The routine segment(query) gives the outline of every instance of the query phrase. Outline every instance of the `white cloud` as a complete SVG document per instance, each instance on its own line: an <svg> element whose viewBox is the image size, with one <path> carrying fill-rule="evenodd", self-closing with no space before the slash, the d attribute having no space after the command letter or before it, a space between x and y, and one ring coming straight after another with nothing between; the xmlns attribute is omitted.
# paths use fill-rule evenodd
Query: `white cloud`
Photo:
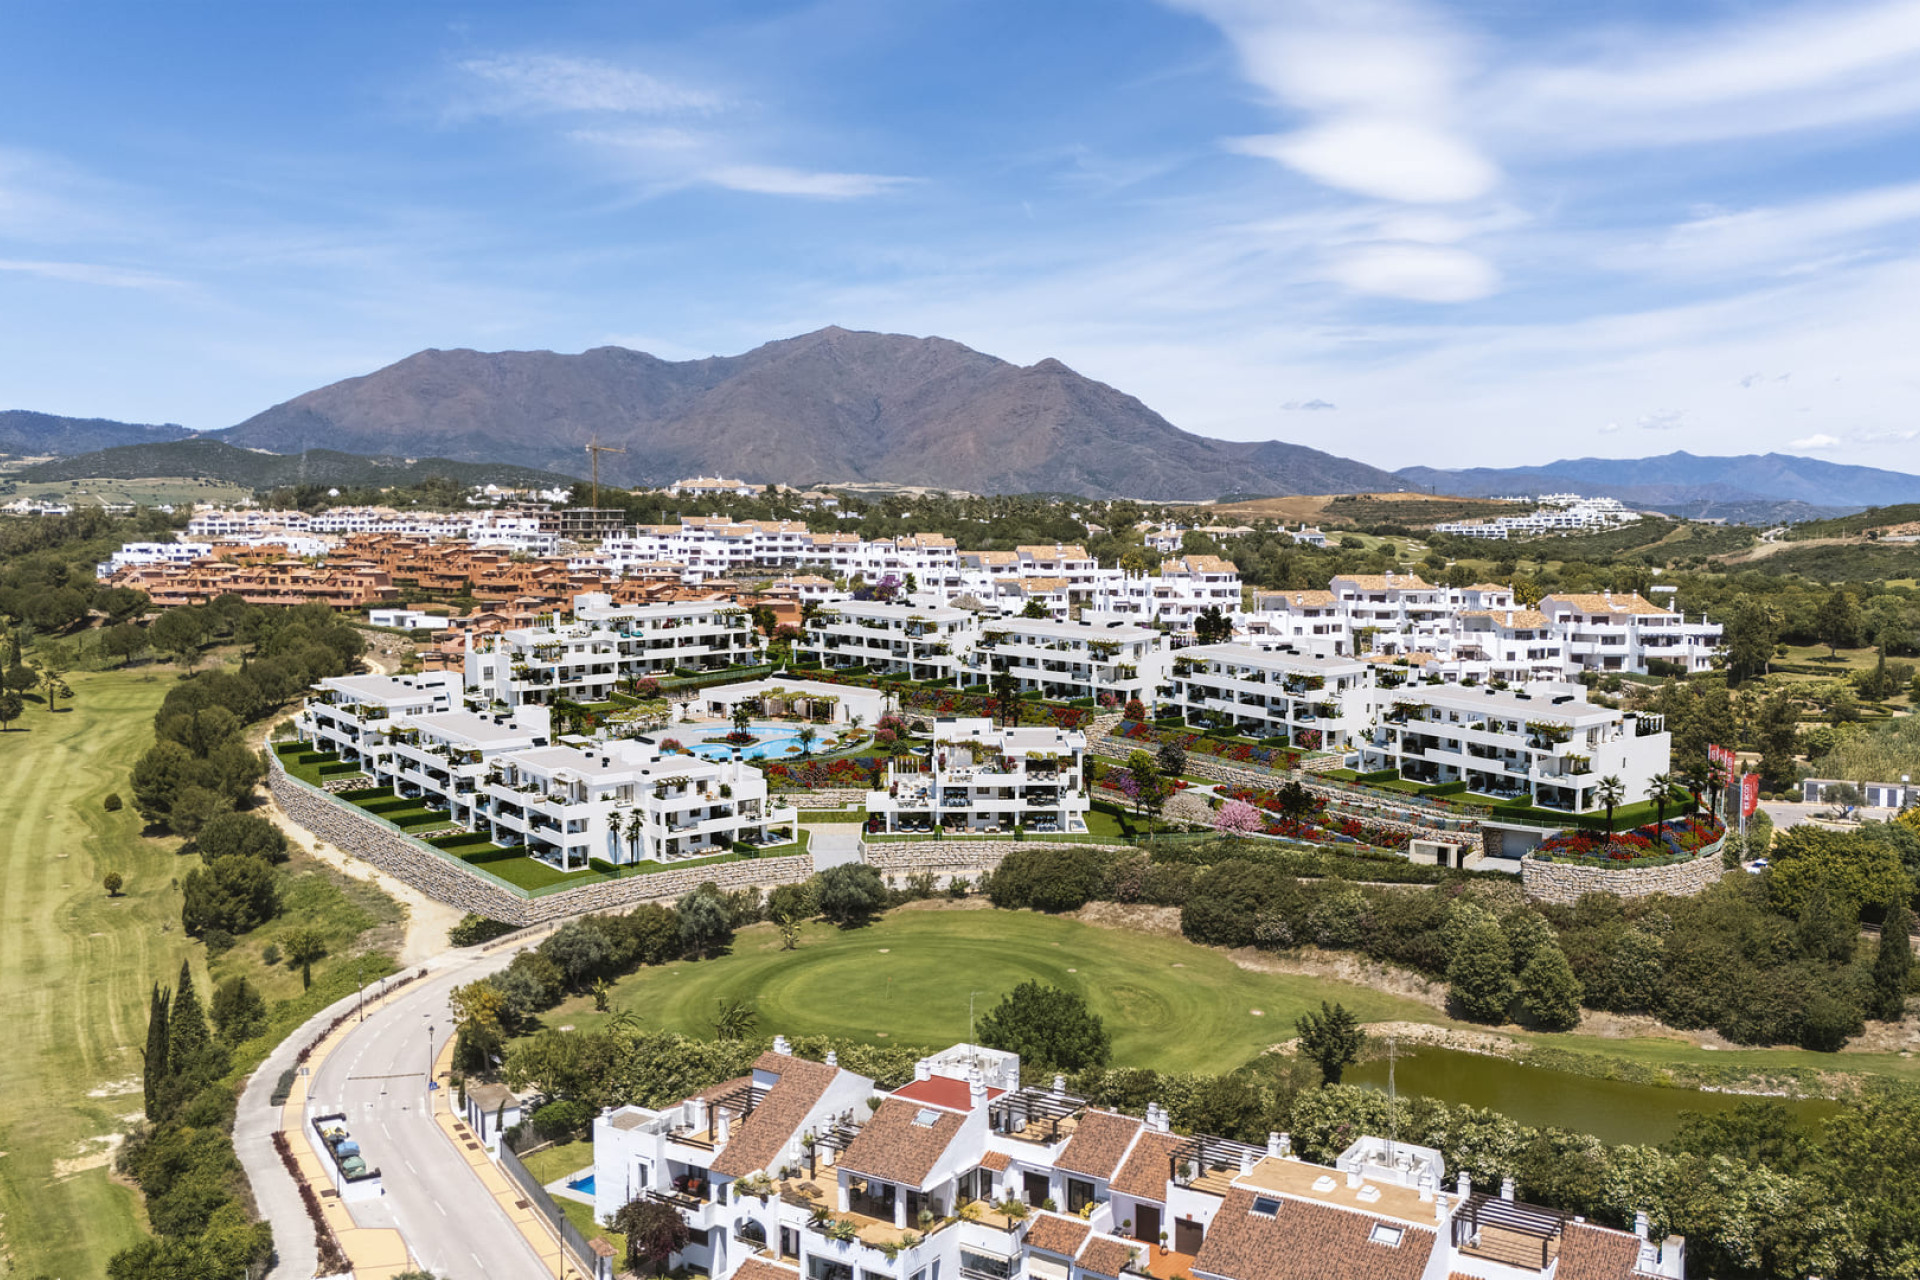
<svg viewBox="0 0 1920 1280"><path fill-rule="evenodd" d="M836 200L853 199L886 193L907 184L910 180L902 177L857 173L815 172L778 166L755 165L733 165L705 171L701 176L710 183L735 191Z"/></svg>
<svg viewBox="0 0 1920 1280"><path fill-rule="evenodd" d="M1621 425L1616 421L1610 421L1599 428L1599 433L1603 435L1614 434L1621 431Z"/></svg>
<svg viewBox="0 0 1920 1280"><path fill-rule="evenodd" d="M1498 288L1499 274L1488 261L1470 252L1454 248L1413 245L1378 244L1355 247L1336 256L1330 268L1330 277L1358 292L1425 302L1464 302L1488 296Z"/></svg>
<svg viewBox="0 0 1920 1280"><path fill-rule="evenodd" d="M1667 431L1676 429L1684 425L1685 410L1662 409L1647 412L1640 416L1636 424L1641 430Z"/></svg>
<svg viewBox="0 0 1920 1280"><path fill-rule="evenodd" d="M147 290L183 288L181 281L148 271L81 262L13 260L0 260L0 271L31 275L46 279L99 286Z"/></svg>
<svg viewBox="0 0 1920 1280"><path fill-rule="evenodd" d="M1388 117L1346 116L1295 133L1232 140L1228 146L1240 153L1274 159L1323 184L1379 198L1414 203L1462 202L1486 194L1500 180L1497 168L1461 139L1418 121Z"/></svg>
<svg viewBox="0 0 1920 1280"><path fill-rule="evenodd" d="M1883 0L1866 4L1805 3L1755 19L1743 17L1715 28L1682 34L1666 23L1643 32L1617 31L1587 43L1597 51L1585 59L1550 67L1524 67L1484 88L1484 113L1516 135L1528 135L1555 149L1665 145L1795 132L1901 116L1920 110L1920 4L1912 0Z"/></svg>
<svg viewBox="0 0 1920 1280"><path fill-rule="evenodd" d="M1323 411L1332 411L1337 409L1337 405L1323 399L1316 398L1308 401L1290 401L1282 404L1281 408L1285 411L1295 412L1300 411L1314 412Z"/></svg>
<svg viewBox="0 0 1920 1280"><path fill-rule="evenodd" d="M470 59L458 66L485 85L481 97L467 108L480 113L504 115L560 112L662 115L711 112L723 104L715 94L672 84L647 73L598 60L541 54L522 54Z"/></svg>
<svg viewBox="0 0 1920 1280"><path fill-rule="evenodd" d="M1835 258L1871 252L1880 246L1879 232L1920 219L1920 182L1858 191L1801 203L1707 214L1671 228L1658 243L1626 249L1613 264L1668 275L1755 271L1760 268L1791 272L1829 263Z"/></svg>
<svg viewBox="0 0 1920 1280"><path fill-rule="evenodd" d="M1310 116L1312 123L1292 133L1230 141L1230 149L1275 160L1324 185L1373 197L1420 203L1449 203L1477 198L1496 186L1501 172L1461 125L1456 106L1459 82L1469 73L1471 60L1466 39L1426 8L1397 0L1292 0L1277 5L1240 0L1170 0L1216 24L1234 45L1244 74L1281 105Z"/></svg>
<svg viewBox="0 0 1920 1280"><path fill-rule="evenodd" d="M1840 447L1843 443L1839 438L1829 434L1818 433L1790 441L1788 447L1792 449L1807 450L1827 450Z"/></svg>

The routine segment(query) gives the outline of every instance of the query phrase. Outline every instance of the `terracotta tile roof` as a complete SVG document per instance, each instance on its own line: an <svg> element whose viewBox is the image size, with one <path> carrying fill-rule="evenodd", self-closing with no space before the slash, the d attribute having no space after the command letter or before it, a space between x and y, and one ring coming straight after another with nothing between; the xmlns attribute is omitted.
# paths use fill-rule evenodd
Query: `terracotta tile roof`
<svg viewBox="0 0 1920 1280"><path fill-rule="evenodd" d="M1511 587L1502 584L1487 582L1483 582L1470 585L1463 590L1483 592L1494 591L1511 591Z"/></svg>
<svg viewBox="0 0 1920 1280"><path fill-rule="evenodd" d="M1606 593L1551 594L1541 601L1544 608L1549 602L1566 605L1576 612L1648 615L1663 615L1671 612L1647 601L1637 593L1616 594L1609 597Z"/></svg>
<svg viewBox="0 0 1920 1280"><path fill-rule="evenodd" d="M1280 1195L1270 1197L1278 1207L1272 1216L1251 1213L1256 1195L1243 1187L1228 1192L1207 1233L1192 1269L1229 1280L1416 1280L1423 1275L1438 1237L1432 1229ZM1398 1244L1379 1243L1370 1238L1377 1224L1401 1232Z"/></svg>
<svg viewBox="0 0 1920 1280"><path fill-rule="evenodd" d="M1086 1245L1077 1260L1082 1269L1106 1276L1119 1278L1122 1270L1133 1257L1135 1246L1131 1246L1119 1240L1105 1237L1096 1237Z"/></svg>
<svg viewBox="0 0 1920 1280"><path fill-rule="evenodd" d="M840 1068L793 1056L767 1052L753 1064L758 1071L776 1073L778 1077L751 1115L736 1124L724 1149L712 1160L711 1171L724 1176L738 1177L766 1168L775 1162L838 1075Z"/></svg>
<svg viewBox="0 0 1920 1280"><path fill-rule="evenodd" d="M797 1280L800 1274L797 1268L791 1268L777 1264L768 1260L749 1256L733 1273L735 1280Z"/></svg>
<svg viewBox="0 0 1920 1280"><path fill-rule="evenodd" d="M1091 1228L1084 1221L1056 1214L1043 1212L1036 1215L1028 1231L1026 1243L1031 1247L1070 1257L1074 1256L1091 1233Z"/></svg>
<svg viewBox="0 0 1920 1280"><path fill-rule="evenodd" d="M1170 1176L1172 1155L1183 1140L1175 1135L1150 1131L1142 1133L1120 1169L1111 1179L1111 1188L1114 1192L1154 1201L1164 1201L1167 1195L1166 1186Z"/></svg>
<svg viewBox="0 0 1920 1280"><path fill-rule="evenodd" d="M1518 609L1506 610L1496 609L1493 610L1465 611L1459 615L1463 618L1482 617L1489 618L1498 625L1519 628L1539 628L1549 625L1549 620L1546 615L1536 610Z"/></svg>
<svg viewBox="0 0 1920 1280"><path fill-rule="evenodd" d="M1367 590L1401 589L1406 590L1432 590L1433 586L1414 574L1360 575L1343 575L1335 576L1333 581L1337 583L1347 583L1358 589Z"/></svg>
<svg viewBox="0 0 1920 1280"><path fill-rule="evenodd" d="M1187 572L1200 573L1237 573L1237 566L1231 562L1220 557L1209 555L1190 555L1174 560L1167 561L1167 566L1182 566Z"/></svg>
<svg viewBox="0 0 1920 1280"><path fill-rule="evenodd" d="M693 1096L710 1102L751 1085L752 1080L751 1076L742 1076L718 1083Z"/></svg>
<svg viewBox="0 0 1920 1280"><path fill-rule="evenodd" d="M1639 1243L1636 1238L1625 1233L1602 1229L1582 1224L1568 1224L1562 1235L1557 1280L1624 1280L1633 1275L1638 1262Z"/></svg>
<svg viewBox="0 0 1920 1280"><path fill-rule="evenodd" d="M1103 1111L1089 1111L1080 1118L1072 1136L1056 1161L1056 1166L1062 1170L1110 1180L1143 1126L1141 1120Z"/></svg>
<svg viewBox="0 0 1920 1280"><path fill-rule="evenodd" d="M1299 590L1293 591L1259 592L1255 595L1256 604L1263 609L1274 610L1308 607L1326 607L1335 603L1336 598L1333 592L1320 590Z"/></svg>
<svg viewBox="0 0 1920 1280"><path fill-rule="evenodd" d="M1034 544L1017 546L1016 553L1035 558L1085 559L1090 558L1084 547L1076 544Z"/></svg>
<svg viewBox="0 0 1920 1280"><path fill-rule="evenodd" d="M1010 1158L1005 1152L989 1151L981 1158L980 1167L995 1171L1006 1171L1010 1166Z"/></svg>
<svg viewBox="0 0 1920 1280"><path fill-rule="evenodd" d="M840 1158L839 1164L850 1171L918 1188L961 1128L965 1117L955 1112L889 1099L883 1102ZM931 1116L931 1124L917 1123L921 1115Z"/></svg>
<svg viewBox="0 0 1920 1280"><path fill-rule="evenodd" d="M962 551L960 555L981 565L1000 564L1011 564L1017 561L1018 557L1015 552L999 551Z"/></svg>
<svg viewBox="0 0 1920 1280"><path fill-rule="evenodd" d="M1069 585L1067 579L1062 577L1030 577L1021 580L1018 585L1024 591L1031 594L1042 594L1064 590Z"/></svg>

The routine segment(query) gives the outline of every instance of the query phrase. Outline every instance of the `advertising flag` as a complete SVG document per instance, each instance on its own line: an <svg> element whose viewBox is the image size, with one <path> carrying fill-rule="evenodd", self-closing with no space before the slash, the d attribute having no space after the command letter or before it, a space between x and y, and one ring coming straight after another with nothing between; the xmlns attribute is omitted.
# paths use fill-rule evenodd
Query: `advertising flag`
<svg viewBox="0 0 1920 1280"><path fill-rule="evenodd" d="M1749 772L1741 778L1741 812L1743 817L1753 815L1758 807L1760 775Z"/></svg>

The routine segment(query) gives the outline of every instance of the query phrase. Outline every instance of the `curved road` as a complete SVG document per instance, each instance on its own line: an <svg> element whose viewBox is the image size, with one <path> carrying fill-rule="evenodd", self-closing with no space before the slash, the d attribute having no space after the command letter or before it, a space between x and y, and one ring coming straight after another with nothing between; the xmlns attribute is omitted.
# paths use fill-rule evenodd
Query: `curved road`
<svg viewBox="0 0 1920 1280"><path fill-rule="evenodd" d="M350 1206L357 1225L398 1228L418 1265L437 1274L471 1280L534 1280L549 1274L514 1225L499 1213L462 1157L432 1120L427 1101L430 1055L443 1047L450 1030L447 997L452 988L507 966L516 948L508 945L492 953L448 955L427 966L429 972L365 1018L320 1065L310 1083L308 1114L343 1113L369 1164L382 1170L383 1198ZM242 1097L235 1141L262 1214L273 1222L279 1259L270 1276L277 1280L305 1280L313 1274L316 1250L303 1205L270 1140L280 1114L266 1102L276 1079L317 1030L354 1003L351 998L325 1011L284 1044L253 1077Z"/></svg>

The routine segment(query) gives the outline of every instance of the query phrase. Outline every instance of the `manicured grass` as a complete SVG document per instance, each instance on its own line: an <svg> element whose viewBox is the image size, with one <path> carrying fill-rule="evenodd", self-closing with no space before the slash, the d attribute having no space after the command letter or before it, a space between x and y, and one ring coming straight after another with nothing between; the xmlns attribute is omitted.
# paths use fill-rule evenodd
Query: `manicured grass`
<svg viewBox="0 0 1920 1280"><path fill-rule="evenodd" d="M171 668L152 666L130 672L72 673L73 709L53 714L35 702L0 740L0 981L0 1019L9 1028L9 1050L0 1056L0 1160L0 1216L13 1275L100 1276L113 1252L133 1244L143 1224L137 1194L110 1181L103 1154L107 1137L125 1132L141 1108L139 1076L149 990L155 979L172 984L182 958L197 950L179 928L180 896L173 881L187 870L174 840L145 840L131 802L126 769L152 742L151 716L176 678ZM125 877L123 896L108 900L99 882L109 870ZM119 812L105 813L101 799L113 791L128 803Z"/></svg>
<svg viewBox="0 0 1920 1280"><path fill-rule="evenodd" d="M582 1139L541 1149L523 1156L522 1161L526 1168L543 1185L592 1167L594 1158L592 1139Z"/></svg>
<svg viewBox="0 0 1920 1280"><path fill-rule="evenodd" d="M646 1025L706 1037L717 1000L739 998L756 1008L762 1033L831 1034L872 1042L942 1047L968 1039L968 997L982 1014L1022 981L1032 979L1077 991L1104 1020L1114 1039L1114 1063L1183 1071L1225 1071L1294 1033L1294 1018L1323 999L1339 1000L1365 1019L1442 1020L1423 1005L1349 984L1242 970L1224 955L1177 939L1099 928L1056 916L978 909L913 909L894 912L866 928L843 931L818 922L805 927L798 951L784 951L772 926L756 926L739 934L731 955L644 969L618 983L613 1005L634 1010ZM606 1016L568 1009L566 1020L584 1028L603 1024Z"/></svg>
<svg viewBox="0 0 1920 1280"><path fill-rule="evenodd" d="M563 884L568 885L598 882L606 878L599 872L589 869L566 873L531 857L521 856L512 858L472 863L475 867L524 889L535 890Z"/></svg>

